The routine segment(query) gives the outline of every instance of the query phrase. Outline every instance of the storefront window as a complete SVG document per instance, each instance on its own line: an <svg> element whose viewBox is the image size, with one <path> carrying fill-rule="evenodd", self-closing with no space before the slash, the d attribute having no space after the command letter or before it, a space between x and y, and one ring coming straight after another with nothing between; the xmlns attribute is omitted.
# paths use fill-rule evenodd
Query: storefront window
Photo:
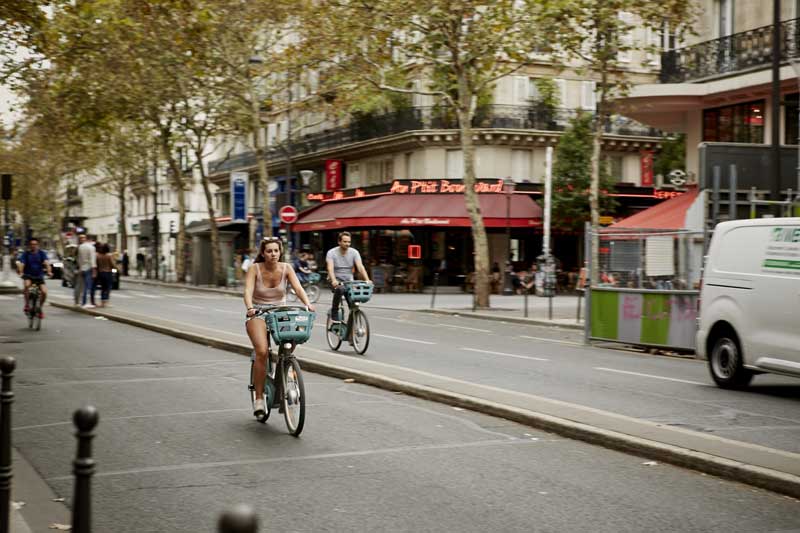
<svg viewBox="0 0 800 533"><path fill-rule="evenodd" d="M800 120L800 106L798 105L799 95L798 93L785 95L785 135L784 144L800 144L800 126L798 123Z"/></svg>
<svg viewBox="0 0 800 533"><path fill-rule="evenodd" d="M705 110L703 116L703 140L713 142L733 142L763 144L764 140L764 112L765 100L758 101L712 109Z"/></svg>

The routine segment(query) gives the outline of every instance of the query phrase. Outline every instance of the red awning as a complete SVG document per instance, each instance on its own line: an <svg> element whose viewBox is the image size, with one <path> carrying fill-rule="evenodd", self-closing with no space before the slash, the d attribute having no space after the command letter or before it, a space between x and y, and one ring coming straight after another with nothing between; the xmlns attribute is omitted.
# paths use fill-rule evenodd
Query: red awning
<svg viewBox="0 0 800 533"><path fill-rule="evenodd" d="M678 230L687 228L686 216L688 211L698 197L699 191L696 187L679 196L675 197L643 210L633 215L611 225L606 230L626 229L667 230Z"/></svg>
<svg viewBox="0 0 800 533"><path fill-rule="evenodd" d="M329 202L300 214L299 221L292 227L296 232L367 227L471 227L462 194L422 194L410 195L388 194L382 196ZM512 194L508 208L508 225L515 228L541 226L542 210L528 195ZM506 227L507 207L507 196L502 194L479 194L481 211L486 227Z"/></svg>

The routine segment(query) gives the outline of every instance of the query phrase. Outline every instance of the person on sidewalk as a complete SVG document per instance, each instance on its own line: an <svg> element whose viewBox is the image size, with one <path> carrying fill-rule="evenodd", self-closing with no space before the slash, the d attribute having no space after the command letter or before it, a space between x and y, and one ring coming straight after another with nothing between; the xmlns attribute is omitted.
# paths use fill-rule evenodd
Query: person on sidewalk
<svg viewBox="0 0 800 533"><path fill-rule="evenodd" d="M326 255L327 272L334 292L331 311L331 317L333 321L342 321L342 316L340 311L341 299L346 290L343 282L354 281L353 271L354 267L365 281L372 283L363 264L360 254L357 250L351 247L351 234L345 231L340 233L338 240L339 245L329 250Z"/></svg>
<svg viewBox="0 0 800 533"><path fill-rule="evenodd" d="M113 276L112 271L115 266L114 259L107 244L103 244L98 247L96 258L97 270L97 282L93 288L92 293L92 302L95 303L94 293L94 289L99 286L101 293L100 307L107 307L113 282Z"/></svg>
<svg viewBox="0 0 800 533"><path fill-rule="evenodd" d="M136 267L139 278L142 278L145 266L145 256L140 250L136 255Z"/></svg>
<svg viewBox="0 0 800 533"><path fill-rule="evenodd" d="M266 317L258 312L258 305L285 305L287 292L286 283L290 283L298 298L310 311L314 312L314 307L310 302L290 263L279 262L283 254L283 244L279 237L266 237L261 242L258 255L248 271L245 282L244 302L247 309L245 322L246 330L256 354L253 370L253 380L256 398L253 415L262 423L266 418L266 409L263 397L264 386L267 374L268 348Z"/></svg>
<svg viewBox="0 0 800 533"><path fill-rule="evenodd" d="M126 277L129 276L129 265L130 259L127 250L124 250L121 259L122 272L121 274Z"/></svg>
<svg viewBox="0 0 800 533"><path fill-rule="evenodd" d="M93 287L93 282L97 275L96 249L94 244L88 239L86 234L82 234L78 237L80 243L77 256L78 260L78 268L81 280L81 306L88 308L94 308L95 306ZM91 296L91 303L87 303L87 296Z"/></svg>

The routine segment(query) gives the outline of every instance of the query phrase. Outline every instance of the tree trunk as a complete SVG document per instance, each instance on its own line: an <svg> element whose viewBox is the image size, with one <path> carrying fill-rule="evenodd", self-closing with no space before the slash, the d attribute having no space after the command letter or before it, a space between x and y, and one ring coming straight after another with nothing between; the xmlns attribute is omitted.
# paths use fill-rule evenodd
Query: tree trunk
<svg viewBox="0 0 800 533"><path fill-rule="evenodd" d="M594 133L592 146L591 167L590 201L591 223L592 238L591 247L591 258L594 271L599 273L599 240L598 236L599 222L599 195L601 159L601 154L602 136L604 131L605 121L605 110L607 75L606 69L602 69L600 89L600 98L596 110L596 114L594 124ZM592 283L596 282L593 278Z"/></svg>
<svg viewBox="0 0 800 533"><path fill-rule="evenodd" d="M185 215L186 211L185 202L185 190L183 178L180 168L172 153L169 131L162 129L161 142L162 154L168 163L172 176L173 187L177 194L178 198L178 233L175 253L176 255L176 281L182 283L186 281L185 264ZM156 262L156 268L158 268L160 262L160 258L153 258Z"/></svg>
<svg viewBox="0 0 800 533"><path fill-rule="evenodd" d="M472 138L472 132L471 121L473 112L472 105L474 96L470 92L464 75L460 73L458 83L459 101L457 111L458 115L464 167L463 177L465 205L470 218L474 249L475 283L476 307L481 308L490 308L490 273L488 240L479 202L479 196L475 189L476 180L475 169L475 153Z"/></svg>
<svg viewBox="0 0 800 533"><path fill-rule="evenodd" d="M223 269L219 236L219 230L215 218L215 212L210 187L210 182L203 166L203 156L202 151L195 151L201 176L201 180L208 208L208 213L211 237L212 259L212 278L218 286L227 286L227 276Z"/></svg>
<svg viewBox="0 0 800 533"><path fill-rule="evenodd" d="M251 97L253 140L253 144L257 162L260 189L262 194L263 234L266 237L272 237L272 215L270 209L269 175L265 158L265 150L261 143L260 132L261 128L260 111L258 101L253 93ZM250 247L253 254L257 247L257 243L251 241Z"/></svg>

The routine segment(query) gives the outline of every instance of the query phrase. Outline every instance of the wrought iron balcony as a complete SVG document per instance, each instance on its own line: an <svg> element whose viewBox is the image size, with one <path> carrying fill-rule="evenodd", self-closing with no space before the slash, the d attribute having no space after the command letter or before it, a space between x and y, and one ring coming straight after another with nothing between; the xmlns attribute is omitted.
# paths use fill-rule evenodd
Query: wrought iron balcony
<svg viewBox="0 0 800 533"><path fill-rule="evenodd" d="M304 136L271 148L266 152L267 161L278 161L286 158L288 153L294 157L355 143L389 136L406 132L443 129L450 130L459 129L455 112L451 109L440 107L417 107L381 115L357 116L347 125ZM488 105L477 109L471 125L475 128L539 130L544 131L564 131L580 110L561 108L549 109L542 106ZM615 115L608 118L605 130L608 134L658 137L662 136L660 131L646 126L627 118ZM247 152L232 156L224 160L212 161L209 168L212 173L224 172L255 165L255 153Z"/></svg>
<svg viewBox="0 0 800 533"><path fill-rule="evenodd" d="M703 42L687 47L661 53L661 68L660 79L661 83L678 83L696 81L727 76L732 74L755 69L768 67L772 60L773 41L772 34L773 29L771 25L749 30L713 40ZM800 18L781 22L781 62L797 56L800 49Z"/></svg>

